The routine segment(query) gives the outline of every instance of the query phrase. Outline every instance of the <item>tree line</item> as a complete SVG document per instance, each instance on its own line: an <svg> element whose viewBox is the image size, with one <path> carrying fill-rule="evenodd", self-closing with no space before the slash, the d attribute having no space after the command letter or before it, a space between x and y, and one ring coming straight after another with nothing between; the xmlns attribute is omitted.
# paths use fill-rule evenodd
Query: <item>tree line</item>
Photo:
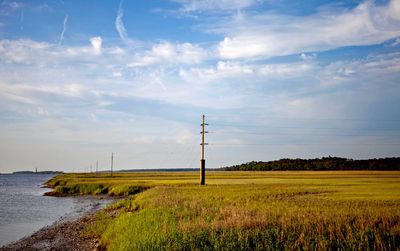
<svg viewBox="0 0 400 251"><path fill-rule="evenodd" d="M277 171L294 170L292 171L309 170L319 171L328 170L400 170L400 157L382 158L375 159L357 160L330 156L326 157L311 159L283 159L272 161L262 162L264 161L253 161L246 163L221 168L222 170L231 171Z"/></svg>

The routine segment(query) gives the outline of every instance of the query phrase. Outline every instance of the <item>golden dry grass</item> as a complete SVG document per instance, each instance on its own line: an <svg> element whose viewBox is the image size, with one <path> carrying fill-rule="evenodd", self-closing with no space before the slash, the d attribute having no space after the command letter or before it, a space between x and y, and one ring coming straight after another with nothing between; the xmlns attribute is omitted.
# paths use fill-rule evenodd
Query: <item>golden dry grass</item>
<svg viewBox="0 0 400 251"><path fill-rule="evenodd" d="M78 174L69 174L56 177L50 183L59 187L98 186L107 187L107 191L120 189L122 194L130 187L140 187L151 188L141 193L131 196L114 206L121 210L117 218L111 218L102 213L96 225L91 226L91 233L100 236L103 244L112 250L222 250L331 249L395 250L400 248L400 171L332 171L322 172L300 171L298 172L207 172L207 186L198 186L198 173L130 173L118 174L111 178L103 174L98 176Z"/></svg>

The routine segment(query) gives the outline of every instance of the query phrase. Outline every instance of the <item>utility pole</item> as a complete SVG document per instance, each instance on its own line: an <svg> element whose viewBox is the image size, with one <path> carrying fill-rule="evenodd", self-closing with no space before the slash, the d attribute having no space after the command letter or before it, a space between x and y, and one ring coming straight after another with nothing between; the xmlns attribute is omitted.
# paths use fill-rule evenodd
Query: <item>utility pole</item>
<svg viewBox="0 0 400 251"><path fill-rule="evenodd" d="M112 151L111 158L111 178L113 175L113 153Z"/></svg>
<svg viewBox="0 0 400 251"><path fill-rule="evenodd" d="M200 132L202 135L201 149L201 153L200 170L200 185L205 185L205 155L204 146L209 144L204 142L205 134L206 133L208 133L208 131L205 131L205 126L209 124L206 124L205 121L205 116L203 113L202 118L202 122L201 127L202 125L202 131Z"/></svg>
<svg viewBox="0 0 400 251"><path fill-rule="evenodd" d="M96 162L96 174L98 171L98 159Z"/></svg>

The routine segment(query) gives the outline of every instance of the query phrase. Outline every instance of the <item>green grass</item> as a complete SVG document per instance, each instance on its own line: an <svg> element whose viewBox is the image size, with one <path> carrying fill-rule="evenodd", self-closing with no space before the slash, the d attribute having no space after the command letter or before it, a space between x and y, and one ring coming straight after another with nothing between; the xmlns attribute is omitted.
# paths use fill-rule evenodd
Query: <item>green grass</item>
<svg viewBox="0 0 400 251"><path fill-rule="evenodd" d="M49 182L55 189L73 194L94 194L107 188L107 194L123 195L127 197L99 213L95 222L86 228L88 233L99 237L103 246L111 250L268 250L329 249L400 250L400 171L363 171L291 172L207 172L207 186L198 186L198 173L137 173L117 174L112 178L103 174L99 176L78 174L69 174L58 176Z"/></svg>

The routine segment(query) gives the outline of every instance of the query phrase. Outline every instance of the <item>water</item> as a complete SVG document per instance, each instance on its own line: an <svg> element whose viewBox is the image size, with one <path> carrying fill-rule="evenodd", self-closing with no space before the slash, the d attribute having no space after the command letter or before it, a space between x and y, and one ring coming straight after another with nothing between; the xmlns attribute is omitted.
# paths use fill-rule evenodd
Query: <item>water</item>
<svg viewBox="0 0 400 251"><path fill-rule="evenodd" d="M45 226L49 225L59 220L71 219L81 215L94 208L103 206L111 201L109 200L100 200L95 198L85 197L55 197L43 196L43 193L51 190L45 188L41 188L42 184L53 176L48 174L12 174L6 175L2 174L0 177L0 246L13 242L31 234Z"/></svg>

